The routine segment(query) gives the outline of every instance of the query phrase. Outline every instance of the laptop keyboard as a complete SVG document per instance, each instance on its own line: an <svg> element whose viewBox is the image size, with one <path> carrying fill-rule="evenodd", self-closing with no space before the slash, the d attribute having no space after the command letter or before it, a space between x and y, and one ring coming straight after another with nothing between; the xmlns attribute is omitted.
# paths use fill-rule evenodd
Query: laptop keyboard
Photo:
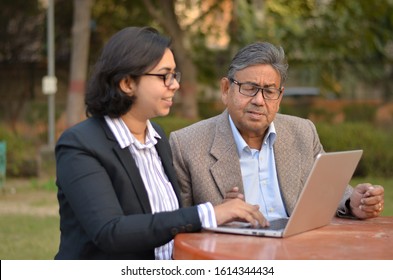
<svg viewBox="0 0 393 280"><path fill-rule="evenodd" d="M269 222L270 224L271 225L267 228L273 230L277 230L284 229L288 221L288 219L286 218L281 218L279 219L273 220Z"/></svg>

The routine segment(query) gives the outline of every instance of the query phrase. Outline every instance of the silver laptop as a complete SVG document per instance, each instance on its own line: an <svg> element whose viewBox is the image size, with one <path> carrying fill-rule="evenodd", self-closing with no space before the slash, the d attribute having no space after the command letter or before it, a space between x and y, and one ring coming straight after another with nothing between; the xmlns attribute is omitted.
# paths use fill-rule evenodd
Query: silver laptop
<svg viewBox="0 0 393 280"><path fill-rule="evenodd" d="M352 151L334 152L319 154L316 159L303 189L294 208L292 215L288 218L270 221L270 226L267 228L252 228L249 223L235 222L213 228L205 228L206 230L225 233L275 237L286 237L324 226L330 223L344 194L346 187L350 181L362 155L363 150L354 150Z"/></svg>

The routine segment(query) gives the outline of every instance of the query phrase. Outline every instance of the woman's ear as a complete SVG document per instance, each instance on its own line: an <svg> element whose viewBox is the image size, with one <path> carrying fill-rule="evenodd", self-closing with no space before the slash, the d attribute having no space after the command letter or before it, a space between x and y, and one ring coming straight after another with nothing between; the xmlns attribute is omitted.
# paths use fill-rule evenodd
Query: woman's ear
<svg viewBox="0 0 393 280"><path fill-rule="evenodd" d="M128 77L126 77L122 79L119 84L120 89L126 94L132 96L133 94L135 84L132 78Z"/></svg>

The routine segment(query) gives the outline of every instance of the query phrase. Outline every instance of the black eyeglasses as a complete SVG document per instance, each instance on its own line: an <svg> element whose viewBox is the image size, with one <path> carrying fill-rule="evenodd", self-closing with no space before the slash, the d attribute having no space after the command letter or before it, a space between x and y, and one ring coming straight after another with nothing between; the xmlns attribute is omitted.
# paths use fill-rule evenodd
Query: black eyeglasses
<svg viewBox="0 0 393 280"><path fill-rule="evenodd" d="M255 84L247 82L245 83L241 83L237 81L232 78L229 78L230 81L235 84L239 86L239 92L243 95L250 97L254 97L261 90L263 98L267 100L278 100L283 90L279 89L270 87L260 87L255 85Z"/></svg>
<svg viewBox="0 0 393 280"><path fill-rule="evenodd" d="M147 73L142 75L152 76L156 76L159 77L164 81L164 85L168 87L172 85L175 79L179 84L181 79L181 74L180 72L176 72L172 73L173 72L165 74L161 74Z"/></svg>

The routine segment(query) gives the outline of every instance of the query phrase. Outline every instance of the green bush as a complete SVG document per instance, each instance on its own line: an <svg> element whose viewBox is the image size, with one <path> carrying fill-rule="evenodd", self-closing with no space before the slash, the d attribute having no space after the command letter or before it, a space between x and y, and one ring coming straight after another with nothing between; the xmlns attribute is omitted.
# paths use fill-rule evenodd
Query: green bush
<svg viewBox="0 0 393 280"><path fill-rule="evenodd" d="M324 147L325 151L336 151L356 149L363 149L364 151L363 156L356 171L355 176L370 176L393 177L393 172L392 164L393 162L393 148L391 142L393 138L393 130L384 130L377 128L370 123L360 122L353 123L349 122L338 124L322 123L315 123L322 143Z"/></svg>
<svg viewBox="0 0 393 280"><path fill-rule="evenodd" d="M15 134L11 130L0 124L0 141L5 141L7 146L6 159L7 157L6 166L6 176L17 177L25 177L36 176L38 173L38 165L36 145L34 140L22 135Z"/></svg>
<svg viewBox="0 0 393 280"><path fill-rule="evenodd" d="M223 111L225 107L221 101L222 100L218 101L213 101L201 102L203 101L198 102L198 109L199 115L201 119L206 119L215 116L219 114Z"/></svg>
<svg viewBox="0 0 393 280"><path fill-rule="evenodd" d="M285 114L296 116L303 118L308 118L312 109L309 104L306 103L306 104L298 102L292 103L284 103L284 102L280 104L280 113Z"/></svg>
<svg viewBox="0 0 393 280"><path fill-rule="evenodd" d="M326 122L317 122L316 125L321 141L326 151L335 151L355 149L363 149L364 153L362 158L356 171L355 176L393 177L393 147L390 142L393 138L393 129L384 129L373 126L370 122L347 122L339 124L333 124ZM34 139L20 135L14 133L0 124L0 141L7 141L7 177L25 177L36 176L38 172L37 149L37 144ZM161 125L168 136L173 131L192 124L196 120L190 120L170 115L170 116L154 118L153 121Z"/></svg>
<svg viewBox="0 0 393 280"><path fill-rule="evenodd" d="M355 176L393 177L393 170L392 166L393 160L393 147L390 142L393 138L393 129L389 130L378 128L367 122L347 122L339 124L332 124L328 122L317 122L316 126L322 143L326 152L359 149L363 149L364 153L356 171ZM193 121L171 116L152 119L162 126L167 135L172 131L179 129L186 126L190 125L196 121Z"/></svg>
<svg viewBox="0 0 393 280"><path fill-rule="evenodd" d="M345 121L350 122L372 122L375 118L377 110L376 106L372 104L350 104L352 105L345 106L343 109L345 116Z"/></svg>
<svg viewBox="0 0 393 280"><path fill-rule="evenodd" d="M159 117L152 119L152 121L160 125L164 130L167 136L169 137L170 132L177 130L186 126L190 125L196 121L194 121L190 120L173 116L168 116L164 117Z"/></svg>

